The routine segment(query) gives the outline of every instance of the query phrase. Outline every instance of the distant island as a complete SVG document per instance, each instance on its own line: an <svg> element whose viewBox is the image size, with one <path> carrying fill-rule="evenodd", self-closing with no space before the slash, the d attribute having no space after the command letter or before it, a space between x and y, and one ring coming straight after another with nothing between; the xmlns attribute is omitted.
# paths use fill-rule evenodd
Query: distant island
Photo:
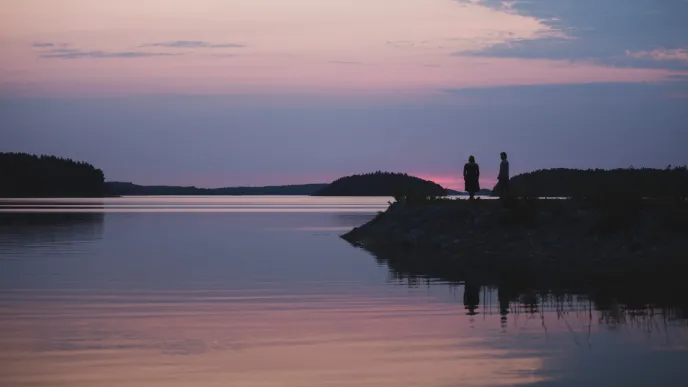
<svg viewBox="0 0 688 387"><path fill-rule="evenodd" d="M146 186L125 182L107 182L106 188L109 195L114 196L173 196L196 195L225 195L229 196L234 195L311 195L327 186L327 184L312 184L273 186L251 187L236 187L214 188L199 188L192 186L185 187L179 186Z"/></svg>
<svg viewBox="0 0 688 387"><path fill-rule="evenodd" d="M378 171L373 173L352 175L340 178L315 193L314 196L387 196L391 197L410 196L432 197L447 196L447 190L436 183L403 173L395 173Z"/></svg>
<svg viewBox="0 0 688 387"><path fill-rule="evenodd" d="M649 197L684 196L688 195L688 167L669 167L665 169L641 168L611 169L612 170L595 169L582 170L562 168L537 170L515 176L510 179L510 191L512 195L520 197L572 197L625 196Z"/></svg>
<svg viewBox="0 0 688 387"><path fill-rule="evenodd" d="M39 156L23 153L0 153L0 197L103 197L106 192L103 171L88 163L54 156Z"/></svg>
<svg viewBox="0 0 688 387"><path fill-rule="evenodd" d="M201 188L193 186L149 186L139 185L127 182L109 182L105 183L107 194L114 196L140 196L153 195L157 196L172 195L290 195L317 196L385 196L406 195L412 192L427 196L446 196L449 192L435 183L401 173L376 172L368 174L348 176L336 180L329 184L321 183L294 185L247 187ZM458 196L464 193L456 191L451 191Z"/></svg>

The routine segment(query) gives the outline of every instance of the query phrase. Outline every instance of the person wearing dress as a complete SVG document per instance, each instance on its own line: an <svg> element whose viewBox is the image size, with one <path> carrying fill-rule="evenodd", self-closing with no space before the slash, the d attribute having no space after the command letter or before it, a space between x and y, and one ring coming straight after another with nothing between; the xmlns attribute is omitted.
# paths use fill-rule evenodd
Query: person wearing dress
<svg viewBox="0 0 688 387"><path fill-rule="evenodd" d="M465 191L469 193L470 199L473 200L476 192L480 190L479 182L479 178L480 174L479 167L475 160L474 156L470 156L468 163L465 164L464 167L463 175L465 183Z"/></svg>

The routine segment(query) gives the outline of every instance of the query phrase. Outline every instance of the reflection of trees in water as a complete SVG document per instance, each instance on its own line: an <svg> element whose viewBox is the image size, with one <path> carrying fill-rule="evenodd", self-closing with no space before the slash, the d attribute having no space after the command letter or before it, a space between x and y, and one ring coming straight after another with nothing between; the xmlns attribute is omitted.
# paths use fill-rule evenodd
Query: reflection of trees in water
<svg viewBox="0 0 688 387"><path fill-rule="evenodd" d="M48 212L4 213L0 212L0 245L3 249L24 248L32 246L43 246L47 244L65 244L97 240L101 238L103 230L104 213L95 212L71 213Z"/></svg>
<svg viewBox="0 0 688 387"><path fill-rule="evenodd" d="M662 332L667 325L679 325L688 327L688 283L667 277L665 281L653 280L640 281L636 279L626 278L611 282L566 283L560 287L551 286L559 281L550 279L545 283L534 278L516 273L512 275L496 275L479 270L473 271L453 266L451 260L422 259L408 252L386 252L374 251L378 264L387 266L390 272L390 280L411 287L428 286L432 283L441 283L451 287L463 286L463 303L467 315L472 316L481 313L491 313L495 310L499 311L503 329L510 314L521 315L541 320L542 326L546 330L545 311L554 311L557 317L562 319L574 315L589 322L588 330L594 322L615 329L622 325L650 333Z"/></svg>

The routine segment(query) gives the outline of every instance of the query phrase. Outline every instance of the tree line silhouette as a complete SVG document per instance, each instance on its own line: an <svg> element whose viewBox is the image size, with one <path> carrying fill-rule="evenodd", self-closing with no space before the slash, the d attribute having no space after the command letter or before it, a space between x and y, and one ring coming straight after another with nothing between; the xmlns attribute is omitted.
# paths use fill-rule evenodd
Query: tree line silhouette
<svg viewBox="0 0 688 387"><path fill-rule="evenodd" d="M178 195L182 196L189 195L310 195L328 185L326 184L312 184L254 187L236 187L214 188L198 188L194 186L144 186L126 182L106 182L106 188L109 195L118 196L140 196L153 195L157 196L174 195Z"/></svg>
<svg viewBox="0 0 688 387"><path fill-rule="evenodd" d="M39 156L23 153L0 153L0 197L101 197L105 195L275 195L354 196L430 197L447 195L448 191L439 184L403 173L380 172L353 175L340 178L329 184L313 184L266 187L232 187L213 189L190 187L152 186L140 186L129 183L105 183L103 171L88 163L60 157L44 155ZM530 197L611 197L615 196L652 197L688 197L688 170L687 166L675 167L670 166L664 169L640 168L611 169L592 169L584 170L561 168L539 170L514 176L510 181L510 191L513 196Z"/></svg>
<svg viewBox="0 0 688 387"><path fill-rule="evenodd" d="M512 195L524 197L563 197L588 198L617 196L628 197L688 197L688 167L669 167L665 169L640 168L610 169L612 170L596 169L583 170L560 168L538 170L514 176L510 181L510 190Z"/></svg>
<svg viewBox="0 0 688 387"><path fill-rule="evenodd" d="M59 157L42 155L40 156L23 153L0 153L0 197L99 197L105 195L105 187L103 171L86 162L81 162Z"/></svg>
<svg viewBox="0 0 688 387"><path fill-rule="evenodd" d="M314 196L393 196L397 197L408 196L443 196L447 195L446 189L436 183L403 173L378 172L363 174L357 174L340 178L314 194Z"/></svg>

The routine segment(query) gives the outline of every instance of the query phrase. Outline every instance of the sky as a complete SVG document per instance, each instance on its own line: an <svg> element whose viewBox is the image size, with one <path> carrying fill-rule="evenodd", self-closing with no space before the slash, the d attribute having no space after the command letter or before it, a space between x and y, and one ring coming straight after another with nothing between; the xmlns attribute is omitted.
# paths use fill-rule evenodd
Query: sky
<svg viewBox="0 0 688 387"><path fill-rule="evenodd" d="M512 174L553 167L589 168L654 167L688 164L688 0L170 0L1 0L0 5L0 150L52 154L87 161L104 170L107 180L206 187L327 182L344 175L382 170L412 173L451 188L463 189L462 166L474 154L482 170L481 185L490 189L494 183L502 150L509 154Z"/></svg>

